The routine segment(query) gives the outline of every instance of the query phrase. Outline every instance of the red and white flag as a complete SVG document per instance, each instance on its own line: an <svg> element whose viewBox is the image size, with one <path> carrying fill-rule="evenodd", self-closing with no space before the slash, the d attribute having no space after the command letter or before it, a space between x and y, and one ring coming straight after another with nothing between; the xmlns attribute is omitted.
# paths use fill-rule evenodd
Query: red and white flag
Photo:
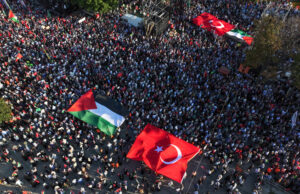
<svg viewBox="0 0 300 194"><path fill-rule="evenodd" d="M217 18L215 16L205 12L205 13L200 14L200 15L193 19L193 23L198 26L200 26L204 29L206 29L209 31L214 31L216 35L222 36L227 32L235 28L235 26Z"/></svg>
<svg viewBox="0 0 300 194"><path fill-rule="evenodd" d="M137 137L135 141L127 155L127 159L128 158L139 161L144 161L147 166L151 169L157 173L161 174L170 178L177 182L182 183L183 178L187 168L187 164L189 160L190 160L198 154L201 149L185 141L180 139L165 131L149 124L148 124L144 129Z"/></svg>
<svg viewBox="0 0 300 194"><path fill-rule="evenodd" d="M24 57L19 53L16 55L16 62L20 59Z"/></svg>

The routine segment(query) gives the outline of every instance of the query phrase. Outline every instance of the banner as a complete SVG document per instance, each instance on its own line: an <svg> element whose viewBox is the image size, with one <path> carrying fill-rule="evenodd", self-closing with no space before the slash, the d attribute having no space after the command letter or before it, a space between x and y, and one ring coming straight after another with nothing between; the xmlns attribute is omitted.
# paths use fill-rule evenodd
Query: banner
<svg viewBox="0 0 300 194"><path fill-rule="evenodd" d="M296 111L293 115L291 121L291 126L293 129L296 125L298 113L298 111Z"/></svg>
<svg viewBox="0 0 300 194"><path fill-rule="evenodd" d="M84 17L77 22L80 23L81 23L85 21L87 19Z"/></svg>

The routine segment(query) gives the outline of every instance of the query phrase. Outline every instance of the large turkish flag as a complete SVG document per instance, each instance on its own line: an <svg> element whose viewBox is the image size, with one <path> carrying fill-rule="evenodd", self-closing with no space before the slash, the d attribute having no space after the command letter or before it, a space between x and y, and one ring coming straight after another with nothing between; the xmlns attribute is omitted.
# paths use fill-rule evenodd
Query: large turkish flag
<svg viewBox="0 0 300 194"><path fill-rule="evenodd" d="M205 12L205 13L200 14L200 15L193 19L193 23L196 25L208 30L209 31L214 31L217 35L221 36L225 34L227 32L235 28L235 26L217 18L215 16Z"/></svg>
<svg viewBox="0 0 300 194"><path fill-rule="evenodd" d="M144 161L147 166L156 172L176 181L181 183L187 168L187 162L194 157L199 153L200 149L191 144L184 141L163 130L149 124L144 128L144 129L137 137L135 141L127 155L127 157L131 159L140 161Z"/></svg>

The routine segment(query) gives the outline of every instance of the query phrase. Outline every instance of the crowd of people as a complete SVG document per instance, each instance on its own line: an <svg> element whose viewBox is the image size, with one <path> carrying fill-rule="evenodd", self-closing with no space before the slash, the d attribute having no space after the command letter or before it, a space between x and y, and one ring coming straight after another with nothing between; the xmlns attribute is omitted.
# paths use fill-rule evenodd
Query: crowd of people
<svg viewBox="0 0 300 194"><path fill-rule="evenodd" d="M287 81L279 81L265 82L259 77L254 78L237 71L239 65L244 62L246 46L224 37L218 37L192 24L191 19L203 12L207 12L234 25L239 29L251 34L254 20L259 18L267 4L263 2L253 3L237 0L226 1L204 0L192 1L191 7L184 10L173 9L169 28L160 36L145 36L144 30L121 22L120 17L131 7L139 9L141 1L133 1L112 12L96 17L87 17L82 23L77 22L84 16L77 13L62 17L49 15L45 9L31 6L32 1L25 1L27 8L12 0L9 5L18 18L19 24L7 19L5 5L1 5L0 30L0 96L12 106L13 119L0 127L0 160L8 167L1 176L1 184L17 185L21 188L28 184L40 190L62 193L67 190L77 190L81 193L130 191L140 193L161 190L162 182L158 175L156 181L150 182L146 180L151 171L140 163L135 163L136 168L129 168L131 161L126 159L126 155L139 132L149 123L161 128L201 148L203 157L211 162L204 177L195 171L189 175L197 186L186 191L192 193L201 192L201 187L213 173L219 173L216 179L209 183L212 190L223 189L229 193L240 193L238 187L244 183L248 175L238 170L228 174L230 165L238 165L241 170L257 177L253 192L258 193L261 185L266 180L276 182L288 190L296 193L300 192L299 169L299 145L300 135L298 122L295 127L291 127L291 118L300 106L300 93ZM117 100L129 109L130 113L121 128L113 137L109 137L93 127L75 118L66 111L79 97L92 88ZM217 71L221 67L225 67L231 71L228 76ZM184 188L176 184L178 193ZM15 59L19 52L23 57L19 59ZM293 14L299 14L298 10L292 10ZM171 31L177 32L170 36Z"/></svg>

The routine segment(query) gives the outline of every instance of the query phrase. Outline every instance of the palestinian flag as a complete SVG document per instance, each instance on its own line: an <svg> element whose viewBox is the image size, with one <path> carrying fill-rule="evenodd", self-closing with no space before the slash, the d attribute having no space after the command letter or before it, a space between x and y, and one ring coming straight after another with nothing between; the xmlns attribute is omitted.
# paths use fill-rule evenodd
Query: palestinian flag
<svg viewBox="0 0 300 194"><path fill-rule="evenodd" d="M19 23L18 19L17 18L11 10L9 12L9 19L12 19L14 22Z"/></svg>
<svg viewBox="0 0 300 194"><path fill-rule="evenodd" d="M126 109L119 103L112 99L106 96L98 95L97 94L95 98L92 89L79 98L68 110L69 113L81 120L89 124L97 127L103 132L108 135L113 135L118 127L120 127L125 120L125 117L128 113Z"/></svg>
<svg viewBox="0 0 300 194"><path fill-rule="evenodd" d="M236 29L234 29L226 33L228 36L234 39L238 39L236 40L241 41L247 43L249 45L251 45L253 41L253 37L251 37L251 36L247 34L243 31Z"/></svg>

